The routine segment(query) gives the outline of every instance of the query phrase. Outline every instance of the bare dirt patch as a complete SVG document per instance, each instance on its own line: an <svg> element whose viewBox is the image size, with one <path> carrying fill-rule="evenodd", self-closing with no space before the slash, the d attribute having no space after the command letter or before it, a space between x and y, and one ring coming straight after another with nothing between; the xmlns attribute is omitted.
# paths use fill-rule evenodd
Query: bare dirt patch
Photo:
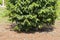
<svg viewBox="0 0 60 40"><path fill-rule="evenodd" d="M10 23L9 23L5 21L1 21L0 24L0 40L60 40L60 20L56 21L56 22L54 26L55 27L53 31L49 32L41 32L29 33L19 33L12 31L10 31Z"/></svg>

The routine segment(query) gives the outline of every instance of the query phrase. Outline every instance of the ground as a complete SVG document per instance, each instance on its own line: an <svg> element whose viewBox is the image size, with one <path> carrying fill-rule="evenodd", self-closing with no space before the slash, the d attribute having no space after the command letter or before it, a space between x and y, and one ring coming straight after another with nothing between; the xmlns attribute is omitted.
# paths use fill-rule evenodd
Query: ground
<svg viewBox="0 0 60 40"><path fill-rule="evenodd" d="M57 3L59 6L57 6L57 10L56 11L57 11L57 15L58 15L58 17L55 23L55 25L54 25L54 30L51 31L50 32L46 32L46 31L45 32L35 32L35 33L23 33L23 32L22 33L17 33L18 32L12 31L10 30L11 24L9 21L7 21L7 18L4 17L2 17L2 14L3 16L6 14L8 15L7 13L9 12L6 9L3 8L0 8L0 40L60 40L60 0ZM58 11L57 10L58 10Z"/></svg>
<svg viewBox="0 0 60 40"><path fill-rule="evenodd" d="M18 33L14 31L11 31L10 29L11 25L10 27L11 23L7 22L6 18L1 20L0 21L0 40L60 40L60 20L56 20L54 27L54 30L50 32L41 32L29 33L25 33L21 32L23 33Z"/></svg>

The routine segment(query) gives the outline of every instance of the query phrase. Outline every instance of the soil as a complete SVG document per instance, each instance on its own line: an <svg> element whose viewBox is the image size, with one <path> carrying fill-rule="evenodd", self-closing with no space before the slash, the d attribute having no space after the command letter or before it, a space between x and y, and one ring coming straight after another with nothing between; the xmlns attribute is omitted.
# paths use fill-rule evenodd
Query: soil
<svg viewBox="0 0 60 40"><path fill-rule="evenodd" d="M9 25L11 24L5 21L0 21L0 40L60 40L60 20L56 20L54 27L54 30L53 30L49 32L45 31L46 32L40 32L28 33L22 33L24 32L18 33L14 31L11 31L10 28L11 26ZM5 20L5 19L4 18L4 20Z"/></svg>

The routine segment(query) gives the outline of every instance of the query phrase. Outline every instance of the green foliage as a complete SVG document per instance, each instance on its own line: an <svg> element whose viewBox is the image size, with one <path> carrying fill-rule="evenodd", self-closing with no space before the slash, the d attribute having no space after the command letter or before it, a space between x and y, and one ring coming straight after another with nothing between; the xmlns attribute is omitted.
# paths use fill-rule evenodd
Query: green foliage
<svg viewBox="0 0 60 40"><path fill-rule="evenodd" d="M7 9L5 8L0 7L0 18L2 18L9 15L8 13L9 13Z"/></svg>
<svg viewBox="0 0 60 40"><path fill-rule="evenodd" d="M59 21L60 19L60 0L58 0L57 3L56 7L57 6L56 8L57 18ZM57 10L58 10L58 11L57 12Z"/></svg>
<svg viewBox="0 0 60 40"><path fill-rule="evenodd" d="M2 0L0 0L0 4L2 4Z"/></svg>
<svg viewBox="0 0 60 40"><path fill-rule="evenodd" d="M10 15L9 15L12 21L12 22L16 22L17 25L16 25L15 29L19 31L28 31L35 28L41 29L45 26L42 25L50 25L54 24L54 22L56 18L55 8L56 0L9 0L8 2L7 9L11 12Z"/></svg>
<svg viewBox="0 0 60 40"><path fill-rule="evenodd" d="M9 0L4 0L6 5L7 5Z"/></svg>

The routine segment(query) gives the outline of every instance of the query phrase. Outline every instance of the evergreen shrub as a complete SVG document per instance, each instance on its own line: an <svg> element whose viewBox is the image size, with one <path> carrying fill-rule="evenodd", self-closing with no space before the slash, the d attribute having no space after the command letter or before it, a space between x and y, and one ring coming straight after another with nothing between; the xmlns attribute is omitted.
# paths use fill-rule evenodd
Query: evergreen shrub
<svg viewBox="0 0 60 40"><path fill-rule="evenodd" d="M43 25L53 25L55 21L56 17L55 8L56 0L9 0L8 3L7 8L11 13L10 12L9 16L12 21L12 22L16 22L16 27L15 25L14 30L21 31L28 31L32 29L37 29L35 28L41 29L46 26Z"/></svg>

